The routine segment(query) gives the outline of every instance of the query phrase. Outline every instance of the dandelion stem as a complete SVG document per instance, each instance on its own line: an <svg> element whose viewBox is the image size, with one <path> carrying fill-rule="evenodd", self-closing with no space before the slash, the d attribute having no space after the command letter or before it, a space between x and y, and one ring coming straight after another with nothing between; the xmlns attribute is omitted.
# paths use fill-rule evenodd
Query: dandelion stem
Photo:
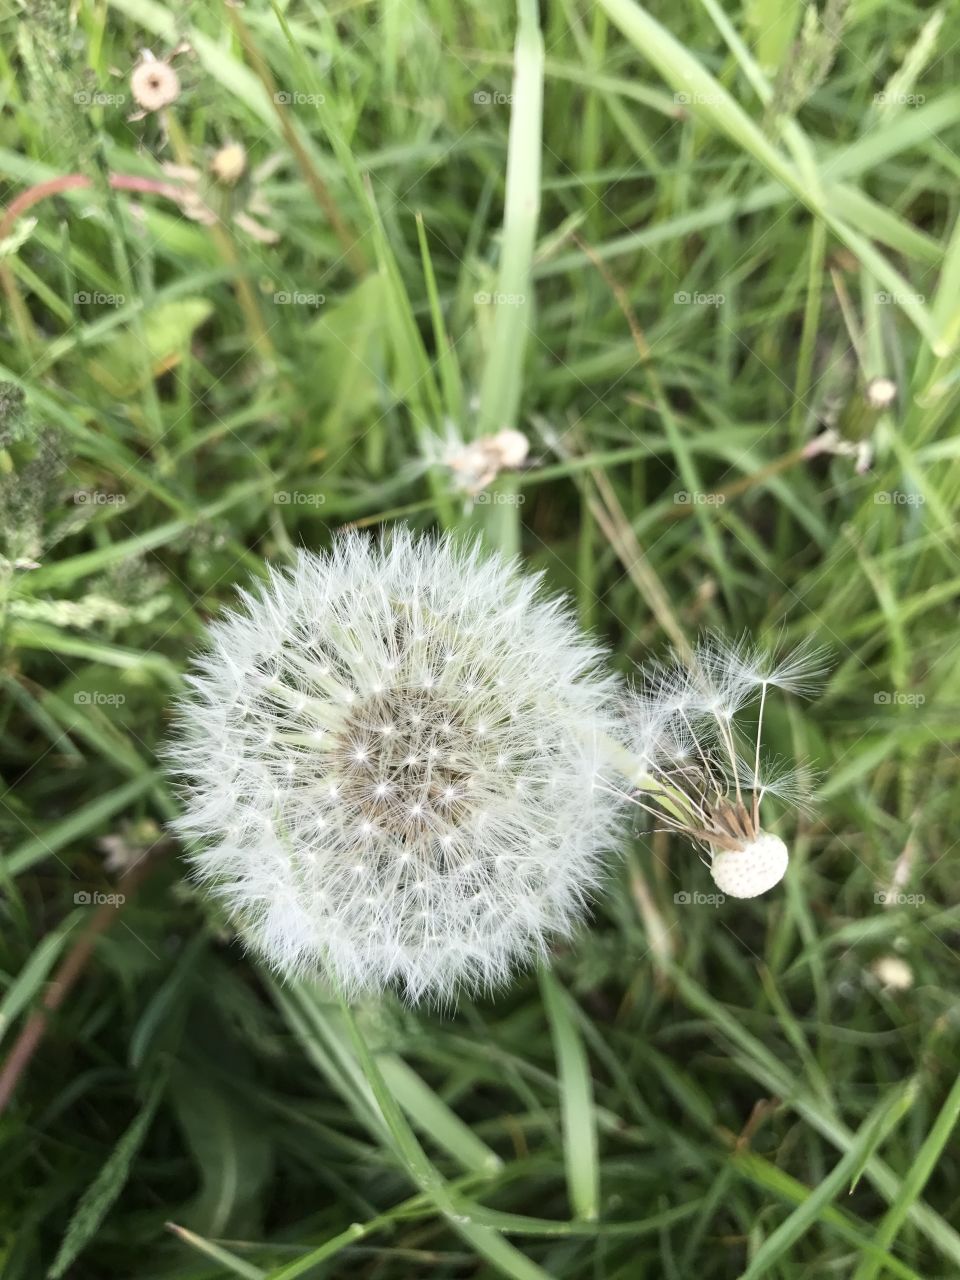
<svg viewBox="0 0 960 1280"><path fill-rule="evenodd" d="M457 1196L428 1157L399 1106L363 1036L351 1007L342 994L338 995L341 1012L360 1065L380 1110L395 1151L413 1182L431 1198L450 1226L503 1274L516 1280L549 1280L546 1273L512 1245L498 1231L473 1220L473 1203Z"/></svg>

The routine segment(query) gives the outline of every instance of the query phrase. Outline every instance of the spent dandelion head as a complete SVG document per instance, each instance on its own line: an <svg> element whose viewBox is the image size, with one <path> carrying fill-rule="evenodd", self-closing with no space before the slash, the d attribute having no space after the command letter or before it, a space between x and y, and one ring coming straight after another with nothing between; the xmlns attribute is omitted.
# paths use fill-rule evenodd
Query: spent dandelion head
<svg viewBox="0 0 960 1280"><path fill-rule="evenodd" d="M180 80L170 60L158 59L150 50L144 49L138 62L131 73L130 86L132 96L140 110L131 120L138 120L151 113L162 110L177 101L181 91Z"/></svg>
<svg viewBox="0 0 960 1280"><path fill-rule="evenodd" d="M458 427L449 421L444 424L443 435L429 435L424 443L423 463L445 470L451 492L465 499L468 507L504 472L516 471L528 465L530 442L526 435L514 428L504 428L492 434L467 439Z"/></svg>
<svg viewBox="0 0 960 1280"><path fill-rule="evenodd" d="M762 758L763 715L769 688L811 696L825 673L824 651L806 644L776 662L746 638L734 641L708 634L697 644L689 662L653 663L642 671L640 688L632 694L627 717L629 745L636 767L630 799L668 829L684 835L702 848L717 886L732 897L753 897L770 889L784 877L788 862L788 848L781 838L761 827L761 806L766 796L775 796L796 807L802 806L810 788L805 770ZM759 703L755 733L749 746L736 715L750 703Z"/></svg>
<svg viewBox="0 0 960 1280"><path fill-rule="evenodd" d="M210 162L210 170L212 178L223 185L231 187L235 186L244 174L247 167L247 154L245 148L239 142L228 142L217 150Z"/></svg>
<svg viewBox="0 0 960 1280"><path fill-rule="evenodd" d="M258 595L243 594L243 607L214 625L169 755L185 782L180 834L198 841L193 868L224 900L250 944L283 974L329 974L348 994L397 986L408 999L451 999L459 989L489 988L504 981L516 965L544 953L549 937L570 932L600 876L600 856L616 827L617 800L597 787L603 738L613 726L611 679L597 670L602 652L584 636L561 603L541 596L538 580L478 548L400 531L382 544L346 534L324 555L302 553L292 570L274 571Z"/></svg>
<svg viewBox="0 0 960 1280"><path fill-rule="evenodd" d="M275 154L250 169L246 150L241 144L233 142L220 147L202 167L168 162L163 165L165 174L177 182L176 197L185 215L192 220L207 226L233 223L252 238L263 244L276 244L281 235L262 221L271 217L274 211L262 192L262 186L282 163L282 156Z"/></svg>

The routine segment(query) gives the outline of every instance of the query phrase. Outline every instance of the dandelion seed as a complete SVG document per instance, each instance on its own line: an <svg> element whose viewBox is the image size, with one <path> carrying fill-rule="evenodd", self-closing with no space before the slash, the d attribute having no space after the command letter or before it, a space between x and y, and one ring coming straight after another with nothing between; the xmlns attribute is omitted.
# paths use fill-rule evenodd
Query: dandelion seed
<svg viewBox="0 0 960 1280"><path fill-rule="evenodd" d="M777 664L745 639L733 642L707 635L697 644L689 663L655 664L646 667L628 712L629 743L636 772L631 800L665 826L688 837L704 850L715 884L729 897L756 897L778 884L787 870L789 854L783 839L761 828L760 809L764 796L775 795L799 807L809 794L809 779L803 770L761 760L761 745L766 697L770 687L811 695L824 674L824 651L804 644ZM759 702L756 731L749 757L741 753L736 714L750 702Z"/></svg>
<svg viewBox="0 0 960 1280"><path fill-rule="evenodd" d="M350 533L325 556L302 553L293 569L273 572L258 596L244 594L242 608L214 624L192 691L181 703L178 736L168 755L184 782L185 812L176 827L196 843L194 872L223 899L252 947L282 974L328 975L350 995L396 986L409 1000L451 1000L460 989L487 989L504 982L519 964L544 956L550 937L570 934L601 877L601 855L616 835L620 801L598 787L604 741L615 731L614 681L597 669L604 654L581 633L569 613L539 593L539 581L498 557L402 531L380 545ZM281 772L290 780L277 798L264 779ZM307 867L301 854L316 845L321 855ZM244 721L235 706L241 689L249 713ZM236 814L236 795L243 795L244 821ZM272 816L275 829L257 825Z"/></svg>

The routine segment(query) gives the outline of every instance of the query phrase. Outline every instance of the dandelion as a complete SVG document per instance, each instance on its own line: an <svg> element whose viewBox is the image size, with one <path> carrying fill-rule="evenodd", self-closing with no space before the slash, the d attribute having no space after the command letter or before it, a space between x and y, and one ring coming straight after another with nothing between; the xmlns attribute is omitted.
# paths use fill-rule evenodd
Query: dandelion
<svg viewBox="0 0 960 1280"><path fill-rule="evenodd" d="M652 664L643 671L641 689L633 696L628 717L628 741L633 754L632 801L671 830L684 834L703 850L713 879L723 893L740 899L760 895L779 883L787 869L789 853L784 840L760 826L761 803L768 794L800 807L810 789L805 771L762 759L761 744L766 697L771 687L809 697L817 688L824 666L824 652L806 644L776 665L747 640L732 642L708 635L695 647L690 663ZM745 753L736 716L749 704L759 703L753 746Z"/></svg>
<svg viewBox="0 0 960 1280"><path fill-rule="evenodd" d="M451 1000L460 989L486 989L503 982L517 964L545 954L549 938L570 933L600 877L600 856L616 829L617 800L596 787L604 738L613 727L613 680L597 669L603 652L581 633L562 602L542 597L538 579L475 547L400 531L380 544L348 533L325 556L303 552L290 570L274 570L258 595L243 593L243 608L215 623L191 693L182 704L170 760L184 780L185 812L177 824L180 834L198 841L194 871L224 901L251 946L284 975L330 975L347 995L397 987L410 1000Z"/></svg>
<svg viewBox="0 0 960 1280"><path fill-rule="evenodd" d="M181 89L179 78L175 70L168 60L157 59L151 51L144 49L141 53L141 59L131 73L130 86L133 99L142 110L130 119L138 120L150 113L158 111L172 104L178 99Z"/></svg>

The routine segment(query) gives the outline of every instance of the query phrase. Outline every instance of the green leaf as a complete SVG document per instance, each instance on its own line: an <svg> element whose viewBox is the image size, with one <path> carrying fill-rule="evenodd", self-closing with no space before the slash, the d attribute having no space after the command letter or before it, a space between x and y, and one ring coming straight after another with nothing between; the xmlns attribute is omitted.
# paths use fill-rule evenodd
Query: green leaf
<svg viewBox="0 0 960 1280"><path fill-rule="evenodd" d="M180 1075L171 1086L171 1096L180 1124L201 1178L201 1190L187 1212L191 1223L205 1235L221 1236L231 1225L249 1227L249 1216L258 1203L261 1190L268 1183L272 1168L271 1147L260 1125L221 1089L215 1089L197 1080Z"/></svg>
<svg viewBox="0 0 960 1280"><path fill-rule="evenodd" d="M129 330L111 337L99 347L99 355L87 363L88 372L112 396L119 399L129 396L142 388L148 375L155 378L178 363L194 332L213 312L213 303L202 298L186 298L161 304L143 312L142 320L143 335L146 351L142 349L138 336Z"/></svg>
<svg viewBox="0 0 960 1280"><path fill-rule="evenodd" d="M549 1022L558 1066L563 1124L564 1154L569 1198L577 1216L591 1222L599 1216L600 1182L596 1117L589 1060L573 1013L571 999L550 970L542 969L540 975L541 990Z"/></svg>

